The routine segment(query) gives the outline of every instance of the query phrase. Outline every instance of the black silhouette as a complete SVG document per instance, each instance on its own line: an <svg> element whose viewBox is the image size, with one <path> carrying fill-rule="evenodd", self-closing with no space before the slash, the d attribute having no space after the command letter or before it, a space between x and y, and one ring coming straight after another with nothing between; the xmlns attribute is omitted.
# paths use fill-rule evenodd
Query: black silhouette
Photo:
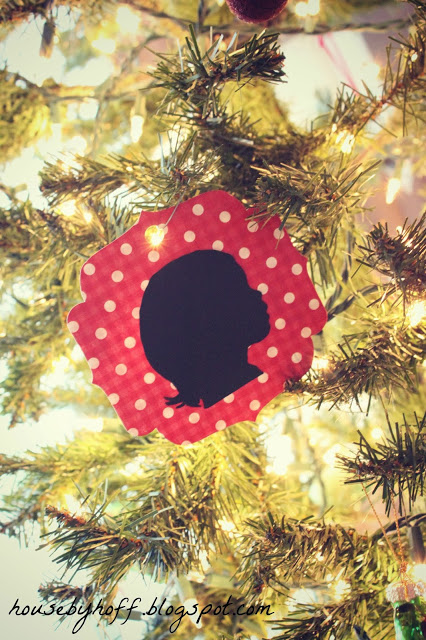
<svg viewBox="0 0 426 640"><path fill-rule="evenodd" d="M199 406L201 399L206 409L260 375L262 371L257 367L248 363L247 352L249 346L264 339L270 331L269 318L266 304L262 299L260 292L250 288L244 271L230 254L212 250L198 250L173 260L152 276L143 296L140 312L140 329L141 339L148 361L155 370L175 385L179 394L172 398L166 398L166 405Z"/></svg>

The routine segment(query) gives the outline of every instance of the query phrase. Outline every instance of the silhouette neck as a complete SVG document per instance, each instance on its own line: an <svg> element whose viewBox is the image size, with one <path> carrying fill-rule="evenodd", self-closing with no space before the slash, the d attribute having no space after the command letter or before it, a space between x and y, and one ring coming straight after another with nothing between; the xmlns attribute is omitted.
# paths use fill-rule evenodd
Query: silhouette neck
<svg viewBox="0 0 426 640"><path fill-rule="evenodd" d="M240 388L263 373L259 368L247 362L247 350L243 356L229 357L225 359L222 357L220 361L206 363L204 370L204 375L201 375L203 389L201 394L201 398L204 404L204 408L208 408Z"/></svg>

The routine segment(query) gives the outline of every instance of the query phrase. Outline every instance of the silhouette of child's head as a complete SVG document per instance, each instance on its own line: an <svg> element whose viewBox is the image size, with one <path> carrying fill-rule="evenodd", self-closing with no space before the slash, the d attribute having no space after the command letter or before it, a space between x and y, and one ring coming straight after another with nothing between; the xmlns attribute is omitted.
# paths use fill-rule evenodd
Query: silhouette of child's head
<svg viewBox="0 0 426 640"><path fill-rule="evenodd" d="M140 335L147 359L153 368L176 387L178 395L173 398L166 398L167 404L199 406L201 399L206 409L261 374L261 370L247 362L247 350L250 345L261 341L268 335L270 328L266 304L262 301L261 293L249 287L244 271L230 254L212 250L199 250L185 255L169 263L152 276L143 296L140 313Z"/></svg>

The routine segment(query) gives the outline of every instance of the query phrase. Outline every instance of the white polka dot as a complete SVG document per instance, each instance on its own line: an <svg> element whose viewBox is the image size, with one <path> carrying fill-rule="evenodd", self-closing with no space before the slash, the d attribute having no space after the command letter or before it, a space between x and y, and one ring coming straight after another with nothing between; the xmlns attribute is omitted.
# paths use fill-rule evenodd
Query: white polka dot
<svg viewBox="0 0 426 640"><path fill-rule="evenodd" d="M263 294L265 294L267 293L269 288L267 284L263 283L262 283L258 285L257 290Z"/></svg>
<svg viewBox="0 0 426 640"><path fill-rule="evenodd" d="M277 259L276 258L271 256L266 261L266 266L271 269L276 267L277 263Z"/></svg>
<svg viewBox="0 0 426 640"><path fill-rule="evenodd" d="M214 250L221 251L223 250L224 246L223 242L219 241L221 240L217 240L213 242L212 247Z"/></svg>
<svg viewBox="0 0 426 640"><path fill-rule="evenodd" d="M140 286L143 291L145 291L149 283L149 280L145 280L143 281L142 281Z"/></svg>
<svg viewBox="0 0 426 640"><path fill-rule="evenodd" d="M189 243L193 242L195 240L195 236L196 237L194 232L189 230L190 231L186 231L184 235L184 240Z"/></svg>
<svg viewBox="0 0 426 640"><path fill-rule="evenodd" d="M81 294L83 301L86 301L87 297L87 294L86 293L82 291Z"/></svg>
<svg viewBox="0 0 426 640"><path fill-rule="evenodd" d="M112 405L116 405L119 402L120 398L118 394L114 393L111 394L107 396L109 401Z"/></svg>
<svg viewBox="0 0 426 640"><path fill-rule="evenodd" d="M254 222L255 221L250 221L247 226L248 231L253 233L258 231L259 226L258 223Z"/></svg>
<svg viewBox="0 0 426 640"><path fill-rule="evenodd" d="M153 250L154 251L150 251L148 255L148 260L151 262L155 262L159 260L160 256L158 252Z"/></svg>
<svg viewBox="0 0 426 640"><path fill-rule="evenodd" d="M118 270L115 270L111 275L112 280L115 282L120 282L123 280L123 276L124 277L122 272Z"/></svg>
<svg viewBox="0 0 426 640"><path fill-rule="evenodd" d="M230 394L224 398L224 402L227 403L232 403L234 399L234 394Z"/></svg>
<svg viewBox="0 0 426 640"><path fill-rule="evenodd" d="M155 381L155 377L154 373L150 372L149 372L145 374L144 379L145 383L147 384L151 384Z"/></svg>
<svg viewBox="0 0 426 640"><path fill-rule="evenodd" d="M89 367L93 370L97 368L98 368L100 363L98 359L94 357L93 357L89 359L88 362Z"/></svg>
<svg viewBox="0 0 426 640"><path fill-rule="evenodd" d="M284 295L284 301L288 304L294 303L295 297L294 293L290 292L289 292Z"/></svg>
<svg viewBox="0 0 426 640"><path fill-rule="evenodd" d="M256 411L260 408L260 403L258 400L254 400L250 403L249 407L251 410Z"/></svg>
<svg viewBox="0 0 426 640"><path fill-rule="evenodd" d="M113 312L116 308L116 304L115 302L111 300L107 300L104 305L104 309L108 312Z"/></svg>
<svg viewBox="0 0 426 640"><path fill-rule="evenodd" d="M280 330L284 329L286 325L286 323L285 319L281 318L278 318L275 322L275 327Z"/></svg>
<svg viewBox="0 0 426 640"><path fill-rule="evenodd" d="M158 228L163 230L164 231L164 235L166 235L168 232L168 228L165 223L162 223L158 225Z"/></svg>
<svg viewBox="0 0 426 640"><path fill-rule="evenodd" d="M216 430L220 431L225 429L226 427L226 422L223 420L219 420L216 424L215 426Z"/></svg>
<svg viewBox="0 0 426 640"><path fill-rule="evenodd" d="M304 338L308 338L310 337L312 332L310 328L308 327L304 327L301 331L301 336Z"/></svg>
<svg viewBox="0 0 426 640"><path fill-rule="evenodd" d="M193 214L199 216L203 214L204 213L204 209L203 205L199 204L195 204L192 209Z"/></svg>
<svg viewBox="0 0 426 640"><path fill-rule="evenodd" d="M273 358L277 356L278 352L277 348L275 347L269 347L267 351L267 356L271 358Z"/></svg>
<svg viewBox="0 0 426 640"><path fill-rule="evenodd" d="M115 372L119 375L121 376L126 374L127 372L127 368L125 364L121 363L115 367Z"/></svg>
<svg viewBox="0 0 426 640"><path fill-rule="evenodd" d="M188 440L185 440L181 442L182 446L187 447L188 447L192 446L192 442Z"/></svg>
<svg viewBox="0 0 426 640"><path fill-rule="evenodd" d="M145 409L146 405L146 401L143 399L138 399L137 401L136 399L135 405L134 405L136 409L140 411L141 410Z"/></svg>
<svg viewBox="0 0 426 640"><path fill-rule="evenodd" d="M68 328L71 333L74 333L78 331L79 329L79 323L75 321L70 321L68 324Z"/></svg>
<svg viewBox="0 0 426 640"><path fill-rule="evenodd" d="M282 229L276 228L273 233L274 237L278 240L283 238L284 236L284 230Z"/></svg>
<svg viewBox="0 0 426 640"><path fill-rule="evenodd" d="M133 348L136 344L136 340L134 337L128 336L124 341L125 348L126 347L130 349Z"/></svg>
<svg viewBox="0 0 426 640"><path fill-rule="evenodd" d="M131 245L127 243L125 243L121 245L120 250L123 255L128 255L132 253L132 249L133 250Z"/></svg>
<svg viewBox="0 0 426 640"><path fill-rule="evenodd" d="M231 214L227 211L222 211L219 216L220 221L224 223L225 223L229 222L231 218Z"/></svg>
<svg viewBox="0 0 426 640"><path fill-rule="evenodd" d="M191 424L196 424L200 419L200 417L199 413L195 412L189 415L188 419Z"/></svg>
<svg viewBox="0 0 426 640"><path fill-rule="evenodd" d="M174 411L173 408L169 407L166 407L163 411L163 416L168 419L172 417L174 415Z"/></svg>
<svg viewBox="0 0 426 640"><path fill-rule="evenodd" d="M313 310L315 310L319 308L320 304L318 300L316 299L311 299L309 302L309 308Z"/></svg>
<svg viewBox="0 0 426 640"><path fill-rule="evenodd" d="M139 319L140 315L140 309L139 307L135 307L132 311L132 317L136 319Z"/></svg>
<svg viewBox="0 0 426 640"><path fill-rule="evenodd" d="M174 390L177 390L176 386L172 383L170 383L170 387Z"/></svg>
<svg viewBox="0 0 426 640"><path fill-rule="evenodd" d="M100 327L96 329L95 334L96 338L100 340L102 340L106 338L107 334L107 332L105 328Z"/></svg>
<svg viewBox="0 0 426 640"><path fill-rule="evenodd" d="M300 352L296 352L292 355L291 359L293 363L299 363L302 359L302 355Z"/></svg>
<svg viewBox="0 0 426 640"><path fill-rule="evenodd" d="M131 436L135 437L139 436L139 433L137 429L133 428L130 428L128 432Z"/></svg>
<svg viewBox="0 0 426 640"><path fill-rule="evenodd" d="M262 384L266 383L268 381L269 377L270 376L266 373L264 373L257 377L257 380Z"/></svg>
<svg viewBox="0 0 426 640"><path fill-rule="evenodd" d="M240 258L245 259L247 259L250 255L250 251L248 248L244 247L243 247L239 250L239 254Z"/></svg>
<svg viewBox="0 0 426 640"><path fill-rule="evenodd" d="M302 273L303 269L302 265L297 263L292 266L292 273L295 275L299 275Z"/></svg>
<svg viewBox="0 0 426 640"><path fill-rule="evenodd" d="M84 273L88 275L92 275L95 273L95 269L96 270L94 265L90 263L86 264L85 264L83 268Z"/></svg>

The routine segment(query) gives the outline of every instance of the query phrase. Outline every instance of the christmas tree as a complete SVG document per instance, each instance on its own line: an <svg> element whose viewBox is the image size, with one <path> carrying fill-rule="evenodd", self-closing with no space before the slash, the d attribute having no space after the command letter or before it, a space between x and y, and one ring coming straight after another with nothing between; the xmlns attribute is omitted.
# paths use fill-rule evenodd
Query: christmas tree
<svg viewBox="0 0 426 640"><path fill-rule="evenodd" d="M0 349L4 365L1 400L9 428L19 431L55 409L73 409L82 425L65 444L45 445L21 455L0 454L0 474L17 480L3 496L0 532L52 550L58 566L58 577L39 586L40 610L70 611L66 624L77 634L90 616L115 638L132 624L141 638L253 639L308 640L426 638L424 530L426 454L424 401L426 215L411 209L396 229L385 216L407 180L415 183L414 209L424 194L426 4L421 0L368 2L361 0L291 0L264 22L241 21L249 3L212 0L89 0L4 0L0 7L1 37L7 60L0 72L0 146L4 172L0 187L2 300ZM80 269L92 255L129 230L143 212L160 211L212 190L224 190L254 212L259 226L277 218L307 262L309 274L329 315L324 329L314 339L315 353L311 369L300 379L290 379L253 422L241 422L195 443L178 446L156 431L139 438L126 431L102 389L91 384L91 369L67 327L67 313L81 301ZM347 32L381 34L385 48L377 88L364 81L342 84L335 96L321 96L317 117L303 126L293 122L285 97L296 77L287 74L286 47L288 35L300 34L323 45L337 65L343 58L329 49L328 34ZM7 64L8 48L18 47L31 26L38 35L41 56L29 61L22 50L19 70ZM155 585L157 597L134 603L126 590L130 579ZM307 55L300 62L300 70L315 68L316 60Z"/></svg>

